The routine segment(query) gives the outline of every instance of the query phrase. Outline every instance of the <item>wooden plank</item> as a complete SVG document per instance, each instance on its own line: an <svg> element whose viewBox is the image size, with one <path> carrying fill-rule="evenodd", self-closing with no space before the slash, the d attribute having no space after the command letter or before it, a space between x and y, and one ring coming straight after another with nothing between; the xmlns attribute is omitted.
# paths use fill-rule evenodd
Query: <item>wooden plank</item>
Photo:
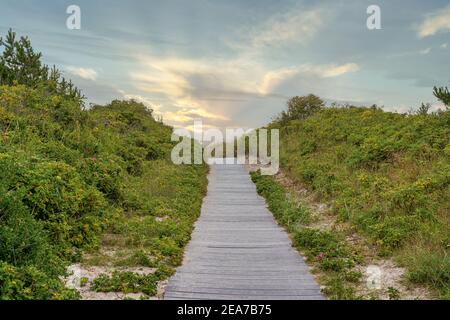
<svg viewBox="0 0 450 320"><path fill-rule="evenodd" d="M169 280L164 299L268 299L301 300L324 299L317 284L303 259L292 247L291 242L283 229L277 225L264 200L256 192L256 188L242 165L212 165L209 177L208 193L204 200L200 217L195 226L191 241L186 248L183 265L178 268L176 274Z"/></svg>

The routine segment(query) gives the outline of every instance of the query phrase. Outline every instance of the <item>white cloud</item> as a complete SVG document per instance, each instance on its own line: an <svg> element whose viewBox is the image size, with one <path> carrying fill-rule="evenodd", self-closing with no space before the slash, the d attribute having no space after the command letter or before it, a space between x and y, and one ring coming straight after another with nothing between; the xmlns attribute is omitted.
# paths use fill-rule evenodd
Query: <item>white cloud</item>
<svg viewBox="0 0 450 320"><path fill-rule="evenodd" d="M442 31L450 31L450 5L446 7L431 14L427 15L427 16L418 29L418 37L423 38L430 36L432 36Z"/></svg>
<svg viewBox="0 0 450 320"><path fill-rule="evenodd" d="M317 8L306 10L292 7L289 11L274 14L261 23L236 29L237 34L232 41L227 42L235 52L234 57L224 58L194 59L175 56L158 56L151 54L137 55L136 59L141 68L130 71L131 82L141 95L162 101L160 110L164 119L174 126L187 126L200 117L208 125L228 126L231 119L239 121L244 109L259 101L260 107L266 98L286 100L288 96L276 92L279 86L291 81L290 85L296 93L300 90L294 78L301 73L306 78L332 78L360 69L355 63L336 65L313 65L305 64L283 69L270 68L258 57L265 54L273 48L308 43L316 36L324 24L329 13L326 8Z"/></svg>
<svg viewBox="0 0 450 320"><path fill-rule="evenodd" d="M422 50L409 51L401 52L389 55L388 57L391 58L401 58L409 56L423 55L427 55L431 53L436 47L427 47L429 48L421 49ZM444 49L447 48L447 44L444 44L439 47Z"/></svg>
<svg viewBox="0 0 450 320"><path fill-rule="evenodd" d="M318 65L310 64L304 64L290 68L277 69L271 70L262 63L242 58L232 59L210 59L206 60L146 55L137 57L141 69L130 71L131 82L142 95L135 100L147 102L148 105L152 105L152 99L158 99L162 101L158 109L168 123L175 126L188 125L195 119L203 119L209 124L225 125L231 119L235 119L247 102L272 97L283 100L288 98L276 91L287 83L292 89L294 94L300 90L295 77L301 77L315 82L319 79L335 78L345 74L358 71L360 67L355 63ZM144 96L152 97L144 100Z"/></svg>
<svg viewBox="0 0 450 320"><path fill-rule="evenodd" d="M150 99L141 95L133 94L129 94L122 90L119 90L119 91L122 95L124 99L129 100L134 100L138 102L142 103L148 108L154 111L159 111L161 108L161 104L156 103Z"/></svg>
<svg viewBox="0 0 450 320"><path fill-rule="evenodd" d="M260 27L253 29L250 35L251 41L254 47L277 46L286 43L304 43L310 41L317 33L323 24L323 12L320 8L307 11L294 10L286 13L274 15L267 23Z"/></svg>
<svg viewBox="0 0 450 320"><path fill-rule="evenodd" d="M135 88L144 93L153 97L157 97L163 101L158 108L164 119L173 125L178 126L182 124L190 123L195 119L201 118L213 121L227 121L228 117L224 116L220 109L210 110L212 104L202 101L201 96L204 92L228 88L224 82L227 81L227 73L232 72L232 69L228 69L223 65L227 62L220 63L215 62L195 60L183 58L169 57L160 57L149 55L145 56L141 55L136 58L141 66L140 70L130 71L130 76ZM226 71L216 67L221 64ZM147 103L150 104L152 99L146 98ZM211 86L207 88L202 88L205 86Z"/></svg>
<svg viewBox="0 0 450 320"><path fill-rule="evenodd" d="M68 66L67 69L68 71L74 75L78 76L84 79L89 80L95 81L97 78L98 74L95 70L90 68L76 67L72 66Z"/></svg>
<svg viewBox="0 0 450 320"><path fill-rule="evenodd" d="M192 122L196 119L209 119L226 121L228 118L223 116L217 115L202 109L197 109L183 108L174 112L170 111L165 113L164 116L165 120L174 121L180 123L187 123Z"/></svg>
<svg viewBox="0 0 450 320"><path fill-rule="evenodd" d="M325 21L329 18L329 11L322 7L317 7L312 9L296 8L291 8L287 11L274 14L261 23L249 26L239 27L235 30L235 34L233 38L225 41L231 48L239 50L241 55L254 56L264 53L266 49L270 48L283 47L298 44L306 45L317 35L321 28L325 25Z"/></svg>
<svg viewBox="0 0 450 320"><path fill-rule="evenodd" d="M440 47L440 48L445 49L448 47L448 43L443 43Z"/></svg>
<svg viewBox="0 0 450 320"><path fill-rule="evenodd" d="M426 55L430 53L432 49L433 48L428 48L421 50L419 53L419 54L424 55Z"/></svg>
<svg viewBox="0 0 450 320"><path fill-rule="evenodd" d="M259 88L259 92L262 94L268 94L276 87L280 84L294 77L299 74L299 68L289 68L287 69L283 69L274 71L270 71L264 76Z"/></svg>
<svg viewBox="0 0 450 320"><path fill-rule="evenodd" d="M239 34L228 44L235 50L235 55L228 58L219 58L197 59L172 56L159 56L151 54L137 55L136 59L140 68L130 71L131 82L141 94L163 101L160 110L165 120L173 126L187 126L200 117L206 125L228 126L231 120L239 122L248 108L258 105L260 110L266 105L273 103L273 99L286 100L290 95L300 94L304 88L297 80L301 77L302 81L310 79L310 83L317 84L319 79L329 79L360 70L356 63L318 65L312 64L302 64L288 68L269 67L260 57L275 47L285 47L298 44L306 44L314 38L325 23L330 14L325 8L317 8L306 10L291 7L291 10L273 15L261 23L253 26L240 28L235 31Z"/></svg>
<svg viewBox="0 0 450 320"><path fill-rule="evenodd" d="M319 75L320 77L327 78L336 77L347 73L354 72L358 71L360 69L358 65L355 63L346 63L348 64L336 65L329 65L321 66L313 68L313 71Z"/></svg>
<svg viewBox="0 0 450 320"><path fill-rule="evenodd" d="M269 94L278 86L284 82L289 80L299 75L322 78L333 78L352 72L357 72L360 68L356 63L348 63L339 65L335 64L321 65L317 65L305 64L297 67L277 70L266 73L261 83L259 91L263 94Z"/></svg>

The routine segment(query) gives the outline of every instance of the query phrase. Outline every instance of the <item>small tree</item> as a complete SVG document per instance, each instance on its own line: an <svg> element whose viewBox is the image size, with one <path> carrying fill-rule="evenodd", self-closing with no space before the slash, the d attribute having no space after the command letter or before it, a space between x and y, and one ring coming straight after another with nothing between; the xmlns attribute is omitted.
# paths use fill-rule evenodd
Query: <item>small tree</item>
<svg viewBox="0 0 450 320"><path fill-rule="evenodd" d="M33 50L30 40L26 37L22 37L17 41L15 32L9 30L5 39L0 37L0 49L4 48L0 56L0 85L7 85L22 84L33 88L42 87L51 92L60 94L82 101L84 97L79 89L75 87L71 81L66 81L61 75L60 71L54 67L51 69L46 65L42 64L41 59L42 55Z"/></svg>
<svg viewBox="0 0 450 320"><path fill-rule="evenodd" d="M40 60L41 58L41 53L35 53L28 38L23 37L16 41L16 34L10 30L9 31L4 41L1 37L0 40L0 47L4 47L3 53L0 57L0 84L5 85L11 85L15 82L29 86L33 86L43 80L46 80L47 73Z"/></svg>
<svg viewBox="0 0 450 320"><path fill-rule="evenodd" d="M287 101L287 111L283 111L278 117L278 121L284 122L297 119L301 120L305 119L309 117L318 111L325 106L324 101L318 97L312 94L306 96L296 96L292 98Z"/></svg>
<svg viewBox="0 0 450 320"><path fill-rule="evenodd" d="M434 92L433 92L436 97L448 107L450 107L450 92L448 88L446 87L434 87Z"/></svg>
<svg viewBox="0 0 450 320"><path fill-rule="evenodd" d="M420 107L417 109L416 114L419 115L427 115L430 109L431 109L431 104L429 103L425 103L427 104L422 103Z"/></svg>

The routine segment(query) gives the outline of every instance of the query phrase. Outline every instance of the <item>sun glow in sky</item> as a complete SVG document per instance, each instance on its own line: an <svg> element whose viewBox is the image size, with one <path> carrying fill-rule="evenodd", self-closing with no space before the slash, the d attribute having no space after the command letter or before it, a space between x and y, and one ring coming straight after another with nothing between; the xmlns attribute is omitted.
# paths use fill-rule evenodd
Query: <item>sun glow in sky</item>
<svg viewBox="0 0 450 320"><path fill-rule="evenodd" d="M0 32L3 36L12 27L18 34L29 36L34 47L43 53L45 62L56 65L83 90L90 102L104 103L116 98L134 98L150 106L169 124L181 127L190 127L195 119L203 119L206 126L231 127L256 127L264 124L284 108L286 100L291 96L314 93L329 101L384 105L386 110L404 112L419 106L421 102L432 102L437 109L440 105L432 95L433 85L446 85L450 79L450 7L448 0L402 0L376 1L381 8L382 30L368 30L366 26L366 8L375 1L357 0L335 1L203 0L153 1L131 0L64 1L2 0L0 16ZM71 3L80 6L82 14L81 30L67 30L66 25L66 9Z"/></svg>

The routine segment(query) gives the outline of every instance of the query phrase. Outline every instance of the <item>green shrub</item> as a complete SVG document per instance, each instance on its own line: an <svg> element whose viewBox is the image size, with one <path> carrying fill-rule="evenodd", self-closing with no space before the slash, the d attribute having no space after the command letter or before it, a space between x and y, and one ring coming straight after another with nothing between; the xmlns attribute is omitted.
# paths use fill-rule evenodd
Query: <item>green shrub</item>
<svg viewBox="0 0 450 320"><path fill-rule="evenodd" d="M79 299L80 297L76 291L65 288L64 286L58 278L50 277L42 271L34 266L27 266L18 268L4 262L0 261L0 300L46 300L50 299L61 300L66 300Z"/></svg>
<svg viewBox="0 0 450 320"><path fill-rule="evenodd" d="M294 243L298 246L306 250L307 256L311 259L315 259L319 260L321 268L325 270L341 271L343 270L352 268L355 262L350 250L342 239L338 239L332 232L303 228L294 233Z"/></svg>
<svg viewBox="0 0 450 320"><path fill-rule="evenodd" d="M310 211L305 207L294 202L292 198L287 196L285 189L271 176L262 176L260 171L250 173L252 180L256 185L257 190L266 200L270 209L279 223L287 228L293 239L293 244L303 252L311 263L323 270L325 274L324 280L326 287L322 290L330 299L354 299L359 298L356 294L353 288L353 283L358 282L361 277L361 273L352 269L360 259L346 244L344 239L331 231L325 231L310 229L306 226L310 221Z"/></svg>
<svg viewBox="0 0 450 320"><path fill-rule="evenodd" d="M173 145L171 141L172 128L154 119L152 110L135 101L112 101L111 104L84 109L82 94L71 83L60 77L58 70L44 66L26 38L17 40L11 31L4 42L0 43L0 76L0 264L0 299L53 299L77 297L64 288L60 279L64 275L67 264L82 259L82 253L88 249L92 255L99 246L104 230L117 235L118 239L110 241L117 245L121 240L129 246L129 258L114 262L124 265L157 265L166 278L171 267L181 262L183 248L189 239L193 224L198 216L206 185L206 166L174 166L168 156ZM156 222L155 217L169 217Z"/></svg>
<svg viewBox="0 0 450 320"><path fill-rule="evenodd" d="M155 274L143 275L131 272L122 272L116 271L110 276L103 274L94 279L92 288L99 292L122 292L126 294L129 293L137 293L141 292L150 296L156 295L157 289L157 284L158 278Z"/></svg>
<svg viewBox="0 0 450 320"><path fill-rule="evenodd" d="M110 200L115 201L123 199L123 180L125 176L125 161L120 157L113 154L101 154L101 155L83 159L83 161L78 161L78 168L85 178L85 179L89 184L94 186Z"/></svg>
<svg viewBox="0 0 450 320"><path fill-rule="evenodd" d="M272 177L268 176L262 176L259 171L251 173L252 181L256 183L257 192L267 199L269 209L281 224L285 226L290 230L291 230L300 224L308 223L311 218L310 211L304 206L291 199L286 193L283 187L274 181Z"/></svg>
<svg viewBox="0 0 450 320"><path fill-rule="evenodd" d="M288 100L287 105L287 111L283 111L278 117L277 121L281 123L286 123L287 121L301 119L305 119L311 116L320 110L325 105L323 100L318 97L314 95L310 94L311 95L299 97L299 96L294 97Z"/></svg>
<svg viewBox="0 0 450 320"><path fill-rule="evenodd" d="M338 274L333 276L332 276L325 282L325 286L322 292L327 295L328 298L334 300L353 300L362 299L356 293L354 288L346 284L345 278L342 275Z"/></svg>
<svg viewBox="0 0 450 320"><path fill-rule="evenodd" d="M305 119L284 122L275 121L268 128L280 128L280 156L281 166L292 179L301 183L316 194L322 202L328 202L340 219L348 221L356 226L357 230L372 240L380 255L396 255L405 248L415 248L409 252L413 259L424 248L433 248L429 254L434 251L439 252L442 243L448 243L448 213L450 209L450 166L448 148L450 141L450 111L418 115L406 115L384 111L378 108L346 107L323 108ZM430 278L424 277L430 286L439 290L439 285ZM416 265L411 258L405 264L408 270L413 270ZM430 264L429 270L434 269L437 275L441 272L437 264ZM315 146L310 151L306 146Z"/></svg>
<svg viewBox="0 0 450 320"><path fill-rule="evenodd" d="M44 226L48 229L51 235L55 241L68 241L74 245L79 246L90 243L102 227L93 220L86 217L89 216L95 216L100 218L105 208L105 201L101 193L93 187L86 184L78 174L75 168L61 162L46 162L37 164L34 168L25 174L23 178L24 180L20 187L26 190L26 194L24 198L24 204L28 206L36 218L44 222ZM93 223L87 224L89 220Z"/></svg>
<svg viewBox="0 0 450 320"><path fill-rule="evenodd" d="M63 271L60 260L51 249L50 242L41 222L35 220L24 205L17 199L13 193L4 190L0 190L3 195L0 199L0 221L3 221L0 225L0 261L7 261L16 266L24 266L33 264L43 269L48 273L53 274L57 274Z"/></svg>
<svg viewBox="0 0 450 320"><path fill-rule="evenodd" d="M412 237L415 233L417 231L419 222L417 217L411 216L410 217L404 216L386 216L381 222L373 224L370 228L373 235L376 240L380 250L380 254L384 255L392 253L392 250L402 247L408 237Z"/></svg>

